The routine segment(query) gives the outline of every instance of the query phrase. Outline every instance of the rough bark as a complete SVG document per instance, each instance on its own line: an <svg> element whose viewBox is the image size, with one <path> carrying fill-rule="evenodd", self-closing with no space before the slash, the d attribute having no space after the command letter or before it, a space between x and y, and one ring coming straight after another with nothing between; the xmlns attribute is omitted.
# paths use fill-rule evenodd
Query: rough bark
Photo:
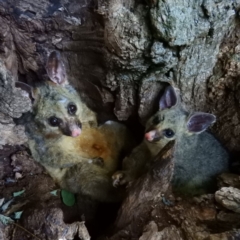
<svg viewBox="0 0 240 240"><path fill-rule="evenodd" d="M236 188L230 187L224 187L215 193L215 197L216 201L222 205L226 208L237 213L240 213L240 190Z"/></svg>
<svg viewBox="0 0 240 240"><path fill-rule="evenodd" d="M6 240L11 239L16 240L23 239L21 240L30 239L65 239L67 240L74 239L75 236L82 240L90 240L90 237L86 227L85 228L84 222L75 222L71 224L67 224L63 222L63 214L61 209L56 208L52 208L47 211L43 209L31 209L31 212L28 212L28 216L24 218L24 222L21 225L19 224L12 225L11 227L7 226L3 226L0 222L0 235L2 240ZM21 226L22 225L27 226L27 229ZM9 228L13 228L14 230L10 229Z"/></svg>
<svg viewBox="0 0 240 240"><path fill-rule="evenodd" d="M30 100L28 96L23 90L15 88L13 76L8 72L6 68L4 63L0 60L0 100L1 98L0 107L0 130L1 134L0 145L0 149L4 145L8 144L12 145L19 144L23 144L27 139L25 135L23 126L16 126L14 122L13 123L13 118L19 117L25 112L30 110L31 105Z"/></svg>
<svg viewBox="0 0 240 240"><path fill-rule="evenodd" d="M113 0L109 1L95 0L67 0L51 1L43 0L36 2L28 0L2 0L0 4L1 39L0 48L0 129L1 135L0 146L8 144L22 144L26 139L21 126L16 126L13 120L30 109L30 100L22 90L15 88L14 83L17 79L31 84L45 79L44 63L49 52L54 49L61 51L71 83L76 87L88 105L99 113L99 118L103 120L116 117L120 120L135 119L144 124L158 107L158 100L164 88L169 82L180 89L182 100L190 111L209 111L217 115L218 120L212 130L230 151L240 151L239 117L239 86L238 82L239 72L239 13L240 1L212 0ZM154 170L141 178L129 189L129 194L122 206L115 224L115 231L109 239L215 239L240 238L239 230L231 230L239 227L239 214L227 211L225 201L239 203L238 195L225 196L230 192L217 192L216 198L223 206L216 205L213 195L207 196L192 200L175 199L167 190L171 175L170 157L154 166ZM220 178L220 186L239 188L239 176L225 175ZM163 178L158 178L159 173L166 177L163 184ZM158 174L156 169L161 169ZM57 238L61 235L53 235Z"/></svg>
<svg viewBox="0 0 240 240"><path fill-rule="evenodd" d="M1 9L0 13L2 25L0 36L2 40L1 46L2 52L1 56L7 67L13 74L28 82L44 79L44 63L48 52L56 48L61 51L72 83L76 86L88 105L100 113L107 112L108 116L103 118L113 118L112 109L119 120L124 120L137 115L142 123L157 109L157 102L163 88L163 82L172 83L180 89L182 98L188 109L210 111L218 116L219 120L213 130L230 150L239 151L238 117L237 112L238 104L236 79L238 75L238 17L237 12L240 5L240 1L191 0L143 1L117 1L62 1L52 2L44 1L34 4L29 1L6 0L1 2ZM230 88L235 94L229 94Z"/></svg>
<svg viewBox="0 0 240 240"><path fill-rule="evenodd" d="M170 82L180 89L182 99L189 110L202 111L210 111L218 116L219 120L213 130L230 150L239 151L238 116L238 98L233 96L232 91L238 94L235 80L238 76L238 10L240 5L240 1L224 1L204 0L200 1L188 0L146 1L149 3L138 1L110 1L107 7L100 2L98 12L105 16L105 35L106 53L108 64L108 72L106 76L106 83L108 87L118 92L115 108L115 113L119 119L126 119L137 112L142 123L156 110L157 97L161 91L163 82ZM233 89L230 94L229 88Z"/></svg>

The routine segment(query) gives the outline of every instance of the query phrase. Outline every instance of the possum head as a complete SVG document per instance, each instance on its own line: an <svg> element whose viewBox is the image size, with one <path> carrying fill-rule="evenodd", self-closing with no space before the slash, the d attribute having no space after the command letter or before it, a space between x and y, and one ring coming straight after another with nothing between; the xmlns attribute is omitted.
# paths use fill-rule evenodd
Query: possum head
<svg viewBox="0 0 240 240"><path fill-rule="evenodd" d="M164 93L160 100L159 105L159 111L153 116L149 119L146 125L145 137L145 141L151 144L156 144L159 148L159 150L163 148L169 141L174 140L178 140L182 135L186 135L199 134L207 129L216 119L214 115L202 112L197 112L189 116L189 115L181 106L176 93L173 87L170 86L166 88Z"/></svg>
<svg viewBox="0 0 240 240"><path fill-rule="evenodd" d="M72 137L76 137L81 134L81 123L80 121L82 113L83 108L81 100L76 91L69 85L67 80L65 68L61 58L60 54L56 52L52 52L48 58L46 68L48 76L51 81L48 82L39 87L35 88L32 92L32 96L34 99L33 109L34 115L34 120L39 129L45 136L45 137L52 138L63 135L71 136Z"/></svg>

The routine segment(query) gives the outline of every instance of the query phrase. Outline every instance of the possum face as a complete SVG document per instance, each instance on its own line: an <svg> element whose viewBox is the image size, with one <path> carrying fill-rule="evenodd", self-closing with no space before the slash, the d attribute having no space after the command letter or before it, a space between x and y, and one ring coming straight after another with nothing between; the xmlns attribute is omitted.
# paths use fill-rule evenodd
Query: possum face
<svg viewBox="0 0 240 240"><path fill-rule="evenodd" d="M77 93L68 83L65 67L60 55L58 52L52 52L48 58L46 66L47 73L50 81L37 88L32 91L32 97L35 99L34 104L34 120L41 133L45 135L46 138L53 138L57 136L65 135L73 137L76 137L81 134L81 117L83 114L83 105L80 98Z"/></svg>
<svg viewBox="0 0 240 240"><path fill-rule="evenodd" d="M35 114L35 121L40 129L45 135L45 136L50 138L55 137L60 135L64 135L74 137L78 137L81 133L81 117L82 105L80 99L74 91L69 92L68 87L60 88L57 86L50 85L46 85L40 89L39 97L36 101L34 110Z"/></svg>
<svg viewBox="0 0 240 240"><path fill-rule="evenodd" d="M158 112L151 118L149 120L146 125L145 139L148 143L157 144L160 149L166 145L169 141L176 139L176 141L180 139L182 135L189 136L193 134L198 134L206 130L216 119L214 115L202 112L198 112L193 114L189 117L187 113L183 110L178 101L176 93L173 87L169 86L165 91L163 95L160 100L160 108Z"/></svg>
<svg viewBox="0 0 240 240"><path fill-rule="evenodd" d="M173 109L166 109L162 111L158 111L153 117L151 117L147 123L146 128L145 135L144 137L146 141L150 143L159 145L160 149L166 145L169 141L177 139L182 133L182 129L183 131L185 121L187 117L178 109L177 109L171 108Z"/></svg>

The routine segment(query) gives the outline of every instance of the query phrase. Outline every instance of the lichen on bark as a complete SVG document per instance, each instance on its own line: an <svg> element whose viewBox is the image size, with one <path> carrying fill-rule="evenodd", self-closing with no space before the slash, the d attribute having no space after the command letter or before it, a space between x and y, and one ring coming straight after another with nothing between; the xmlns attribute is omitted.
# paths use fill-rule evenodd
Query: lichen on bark
<svg viewBox="0 0 240 240"><path fill-rule="evenodd" d="M27 141L26 135L25 135L23 126L16 126L12 118L18 118L25 112L29 111L31 107L31 103L28 94L24 91L15 87L15 82L12 75L8 71L3 63L0 60L0 100L1 98L0 107L0 130L1 134L0 147L7 144L12 145L22 144Z"/></svg>

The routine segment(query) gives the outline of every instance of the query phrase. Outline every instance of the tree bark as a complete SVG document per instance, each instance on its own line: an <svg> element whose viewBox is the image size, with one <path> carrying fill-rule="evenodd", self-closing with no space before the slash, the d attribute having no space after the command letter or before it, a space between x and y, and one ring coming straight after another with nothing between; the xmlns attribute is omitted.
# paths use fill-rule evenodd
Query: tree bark
<svg viewBox="0 0 240 240"><path fill-rule="evenodd" d="M15 88L14 82L18 80L31 84L46 79L44 65L48 53L55 49L60 50L67 69L70 82L75 86L86 103L99 114L99 122L108 119L128 120L143 124L157 110L159 97L167 83L179 88L183 103L189 111L207 111L217 115L217 123L213 126L212 131L232 153L240 151L240 121L239 102L240 90L238 82L240 66L239 17L240 0L227 1L223 0L118 0L105 1L101 0L65 0L51 1L43 0L36 2L28 0L2 0L0 4L0 20L1 24L0 35L0 129L1 133L0 146L7 145L23 144L26 140L22 126L16 126L13 119L30 109L30 100L23 90ZM191 202L172 199L178 203L171 208L171 193L167 194L170 200L161 195L164 188L167 192L171 170L164 172L169 166L169 154L161 163L161 174L168 173L165 187L159 179L153 178L153 171L137 181L129 190L129 194L122 206L115 224L115 232L111 234L110 239L181 239L219 239L230 237L239 237L239 230L232 231L232 226L239 227L224 220L228 213L220 214L213 202L213 195L197 201L197 205ZM218 224L223 227L223 231L216 230ZM237 213L233 213L232 218L239 219ZM204 207L204 213L200 212Z"/></svg>
<svg viewBox="0 0 240 240"><path fill-rule="evenodd" d="M1 56L7 67L16 79L24 79L27 83L44 79L44 63L48 52L56 48L62 52L72 84L76 86L88 105L100 113L104 111L109 114L103 118L114 118L113 111L119 120L126 120L130 117L135 116L144 124L147 119L157 108L157 103L165 82L170 83L180 89L182 99L188 109L192 111L209 111L217 115L218 123L214 126L213 131L231 151L238 151L240 136L238 128L239 117L237 112L238 106L238 85L236 81L238 74L238 57L239 53L238 40L238 9L240 5L240 1L189 0L145 1L128 1L124 0L102 1L59 1L53 2L41 1L35 5L30 1L3 0L1 4L0 14L2 25L1 34Z"/></svg>

